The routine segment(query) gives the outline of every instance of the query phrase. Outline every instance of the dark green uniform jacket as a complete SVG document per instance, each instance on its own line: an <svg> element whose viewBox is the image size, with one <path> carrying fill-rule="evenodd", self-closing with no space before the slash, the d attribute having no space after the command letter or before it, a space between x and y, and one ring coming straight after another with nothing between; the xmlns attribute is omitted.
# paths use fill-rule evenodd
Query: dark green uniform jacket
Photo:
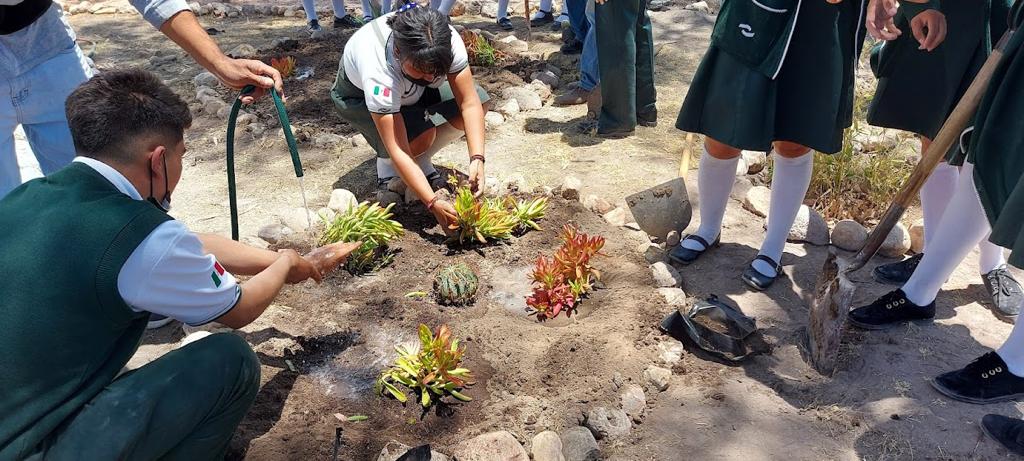
<svg viewBox="0 0 1024 461"><path fill-rule="evenodd" d="M844 129L852 124L853 86L857 59L864 37L863 23L866 5L865 0L846 0L838 4L829 4L824 0L725 0L714 29L711 45L699 66L675 125L681 130L700 133L736 148L766 151L775 140L795 142L823 152L834 153L841 148Z"/></svg>
<svg viewBox="0 0 1024 461"><path fill-rule="evenodd" d="M946 17L948 33L943 43L931 52L919 50L919 44L912 34L908 20L901 10L896 22L903 34L896 40L878 43L872 50L872 68L879 80L875 95L869 107L867 121L872 125L908 131L932 139L972 81L990 52L994 41L998 39L1006 29L1008 11L1012 0L942 0L940 9ZM954 155L950 160L956 164L962 163L962 156ZM959 146L954 146L953 154L960 153Z"/></svg>
<svg viewBox="0 0 1024 461"><path fill-rule="evenodd" d="M0 264L0 326L0 460L21 459L34 452L60 424L84 406L115 378L137 348L150 314L133 312L118 293L117 281L122 265L143 240L160 224L172 218L146 201L136 201L120 192L102 176L84 164L74 163L53 174L27 183L15 189L0 202L0 248L4 249Z"/></svg>
<svg viewBox="0 0 1024 461"><path fill-rule="evenodd" d="M1024 268L1024 32L1017 31L1007 45L1004 60L997 69L988 90L979 107L967 160L975 164L974 177L979 196L992 227L991 242L1012 250L1008 261L1018 268ZM1018 28L1024 21L1024 0L1018 0L1013 7L1014 20Z"/></svg>

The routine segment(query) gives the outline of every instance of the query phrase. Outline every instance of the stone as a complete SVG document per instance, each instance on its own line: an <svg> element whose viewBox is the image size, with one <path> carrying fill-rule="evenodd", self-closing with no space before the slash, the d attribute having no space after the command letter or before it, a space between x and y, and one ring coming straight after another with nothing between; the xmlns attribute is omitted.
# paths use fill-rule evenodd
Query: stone
<svg viewBox="0 0 1024 461"><path fill-rule="evenodd" d="M272 5L266 4L262 5L259 5L257 8L258 13L261 15L265 16L269 16L273 15L273 10Z"/></svg>
<svg viewBox="0 0 1024 461"><path fill-rule="evenodd" d="M265 133L267 129L266 125L259 123L254 123L245 127L245 131L249 132L255 137L261 136Z"/></svg>
<svg viewBox="0 0 1024 461"><path fill-rule="evenodd" d="M219 119L226 120L230 115L231 110L231 106L225 103L216 110L216 115Z"/></svg>
<svg viewBox="0 0 1024 461"><path fill-rule="evenodd" d="M277 223L266 225L260 228L257 235L260 238L271 244L275 244L284 237L292 234L294 231L283 224Z"/></svg>
<svg viewBox="0 0 1024 461"><path fill-rule="evenodd" d="M679 231L671 231L667 234L665 242L668 247L673 247L679 245L681 238Z"/></svg>
<svg viewBox="0 0 1024 461"><path fill-rule="evenodd" d="M197 87L196 94L196 99L201 103L205 105L211 101L223 102L219 93L218 93L213 89L209 87L205 86Z"/></svg>
<svg viewBox="0 0 1024 461"><path fill-rule="evenodd" d="M348 190L339 188L332 191L327 208L335 211L339 213L344 213L348 211L353 207L358 206L358 201L355 195Z"/></svg>
<svg viewBox="0 0 1024 461"><path fill-rule="evenodd" d="M379 194L378 197L378 201L381 206L386 206L392 204L400 204L403 200L403 196L395 192L390 191L386 191Z"/></svg>
<svg viewBox="0 0 1024 461"><path fill-rule="evenodd" d="M485 123L487 128L494 128L504 124L505 120L504 116L501 113L493 111L488 111L485 115Z"/></svg>
<svg viewBox="0 0 1024 461"><path fill-rule="evenodd" d="M483 0L467 0L466 10L466 14L471 15L478 16L482 15L482 8ZM477 29L472 30L479 35L479 30ZM496 10L496 4L495 6L495 12Z"/></svg>
<svg viewBox="0 0 1024 461"><path fill-rule="evenodd" d="M658 357L662 362L670 366L680 362L683 354L685 350L683 344L679 341L670 339L659 342L658 347L659 356Z"/></svg>
<svg viewBox="0 0 1024 461"><path fill-rule="evenodd" d="M258 121L258 117L254 114L250 113L243 113L239 115L236 121L236 125L239 127L244 127L249 125Z"/></svg>
<svg viewBox="0 0 1024 461"><path fill-rule="evenodd" d="M331 148L343 144L350 144L345 137L332 133L320 133L315 136L313 142L314 145L319 148Z"/></svg>
<svg viewBox="0 0 1024 461"><path fill-rule="evenodd" d="M464 2L456 0L452 6L449 12L449 17L459 17L465 15L467 8Z"/></svg>
<svg viewBox="0 0 1024 461"><path fill-rule="evenodd" d="M665 300L669 306L678 307L687 306L687 295L681 288L675 287L662 287L657 289L657 290Z"/></svg>
<svg viewBox="0 0 1024 461"><path fill-rule="evenodd" d="M766 152L745 150L740 154L746 163L747 169L746 174L757 174L765 169L767 162L767 156Z"/></svg>
<svg viewBox="0 0 1024 461"><path fill-rule="evenodd" d="M92 6L91 2L87 1L84 1L77 4L71 6L68 10L69 14L79 14L88 12Z"/></svg>
<svg viewBox="0 0 1024 461"><path fill-rule="evenodd" d="M98 4L99 8L94 8L90 10L92 14L97 15L105 15L116 14L119 10L114 6L99 6Z"/></svg>
<svg viewBox="0 0 1024 461"><path fill-rule="evenodd" d="M762 217L766 217L768 213L770 205L770 199L771 193L770 189L764 186L754 186L748 190L743 202L744 208L758 216Z"/></svg>
<svg viewBox="0 0 1024 461"><path fill-rule="evenodd" d="M550 70L544 69L544 70L533 72L530 77L530 81L539 81L543 83L552 89L557 89L560 85L560 81L559 77L555 73Z"/></svg>
<svg viewBox="0 0 1024 461"><path fill-rule="evenodd" d="M480 16L481 15L487 18L496 19L498 11L497 2L486 2L486 3L481 4Z"/></svg>
<svg viewBox="0 0 1024 461"><path fill-rule="evenodd" d="M561 196L568 200L579 200L580 196L580 191L582 187L582 181L574 176L566 176L563 181L561 187Z"/></svg>
<svg viewBox="0 0 1024 461"><path fill-rule="evenodd" d="M868 233L864 226L857 222L852 220L840 220L835 226L831 233L831 243L838 248L848 251L858 251L862 248L866 241Z"/></svg>
<svg viewBox="0 0 1024 461"><path fill-rule="evenodd" d="M323 207L318 209L316 213L316 217L323 221L329 222L333 222L337 215L335 211L327 207Z"/></svg>
<svg viewBox="0 0 1024 461"><path fill-rule="evenodd" d="M272 40L270 47L273 48L279 48L283 50L288 50L296 48L298 45L298 41L289 37L280 37Z"/></svg>
<svg viewBox="0 0 1024 461"><path fill-rule="evenodd" d="M666 260L667 254L665 250L655 243L641 243L636 250L643 255L645 259L650 265L658 262L663 262Z"/></svg>
<svg viewBox="0 0 1024 461"><path fill-rule="evenodd" d="M552 431L543 431L532 438L531 449L533 461L566 461L562 452L563 448L562 442L558 434Z"/></svg>
<svg viewBox="0 0 1024 461"><path fill-rule="evenodd" d="M620 227L626 225L626 211L625 209L617 207L604 214L603 217L607 222L615 226L619 226Z"/></svg>
<svg viewBox="0 0 1024 461"><path fill-rule="evenodd" d="M596 440L590 430L581 426L576 426L563 431L560 435L562 446L562 453L566 461L597 461L601 459L600 449Z"/></svg>
<svg viewBox="0 0 1024 461"><path fill-rule="evenodd" d="M495 42L495 46L505 51L516 53L522 53L528 51L529 47L528 43L520 39L514 35L508 35L508 36L501 38Z"/></svg>
<svg viewBox="0 0 1024 461"><path fill-rule="evenodd" d="M635 423L641 421L646 409L646 397L642 388L638 385L634 384L629 384L625 389L621 395L620 400L622 409Z"/></svg>
<svg viewBox="0 0 1024 461"><path fill-rule="evenodd" d="M552 88L545 83L539 80L532 80L528 86L531 89L540 97L542 101L547 99L551 97L552 93Z"/></svg>
<svg viewBox="0 0 1024 461"><path fill-rule="evenodd" d="M589 194L583 199L583 203L586 208L592 211L603 215L613 210L614 206L606 200L594 194Z"/></svg>
<svg viewBox="0 0 1024 461"><path fill-rule="evenodd" d="M269 246L268 242L258 237L250 236L241 236L241 242L245 244L256 248L263 249L267 249Z"/></svg>
<svg viewBox="0 0 1024 461"><path fill-rule="evenodd" d="M249 59L256 57L258 52L256 48L251 45L247 44L240 44L227 53L227 55L234 58Z"/></svg>
<svg viewBox="0 0 1024 461"><path fill-rule="evenodd" d="M213 88L220 84L220 81L211 72L205 71L196 75L193 79L194 84L197 88L202 87L208 87Z"/></svg>
<svg viewBox="0 0 1024 461"><path fill-rule="evenodd" d="M293 17L295 12L295 8L293 7L286 7L282 12L282 16L285 17Z"/></svg>
<svg viewBox="0 0 1024 461"><path fill-rule="evenodd" d="M395 441L391 441L384 446L377 459L377 461L396 461L404 456L412 447L403 444ZM450 458L443 454L433 450L430 451L430 461L449 461Z"/></svg>
<svg viewBox="0 0 1024 461"><path fill-rule="evenodd" d="M901 258L911 247L911 241L909 232L905 226L901 223L897 223L889 233L879 249L878 253L886 257L893 258Z"/></svg>
<svg viewBox="0 0 1024 461"><path fill-rule="evenodd" d="M791 242L804 242L820 246L829 244L830 240L828 225L823 218L817 211L810 208L805 205L801 205L793 224L786 239Z"/></svg>
<svg viewBox="0 0 1024 461"><path fill-rule="evenodd" d="M230 18L234 18L240 16L240 11L235 10L231 10L227 12L226 16Z"/></svg>
<svg viewBox="0 0 1024 461"><path fill-rule="evenodd" d="M527 452L511 433L504 431L497 431L478 436L464 441L455 446L452 450L453 457L459 461L491 461L495 460L510 461L530 461Z"/></svg>
<svg viewBox="0 0 1024 461"><path fill-rule="evenodd" d="M204 16L207 15L211 14L213 10L211 6L208 4L202 4L200 8L200 12L199 14Z"/></svg>
<svg viewBox="0 0 1024 461"><path fill-rule="evenodd" d="M528 183L524 175L520 173L514 173L503 178L500 183L500 189L504 192L525 192L529 191Z"/></svg>
<svg viewBox="0 0 1024 461"><path fill-rule="evenodd" d="M657 287L679 287L682 282L681 276L675 268L664 262L656 262L650 266L652 276Z"/></svg>
<svg viewBox="0 0 1024 461"><path fill-rule="evenodd" d="M711 14L711 9L706 1L700 1L686 6L685 9L691 10L706 14Z"/></svg>
<svg viewBox="0 0 1024 461"><path fill-rule="evenodd" d="M664 368L651 365L644 372L644 376L653 388L659 391L663 391L667 389L669 385L669 381L671 377L671 370Z"/></svg>
<svg viewBox="0 0 1024 461"><path fill-rule="evenodd" d="M630 419L626 412L620 409L610 409L603 407L594 407L586 414L586 425L594 434L597 440L622 437L628 434L632 426Z"/></svg>
<svg viewBox="0 0 1024 461"><path fill-rule="evenodd" d="M251 16L258 14L258 9L256 5L249 4L245 4L240 6L240 11L242 15Z"/></svg>
<svg viewBox="0 0 1024 461"><path fill-rule="evenodd" d="M513 99L508 99L500 104L496 107L496 111L501 114L506 118L510 118L521 111L520 107L517 100Z"/></svg>
<svg viewBox="0 0 1024 461"><path fill-rule="evenodd" d="M922 219L918 219L909 229L911 244L910 249L912 253L917 254L923 252L925 240L924 227L924 223Z"/></svg>
<svg viewBox="0 0 1024 461"><path fill-rule="evenodd" d="M745 176L748 170L748 166L746 160L741 157L737 161L735 172L735 176L739 177L740 176Z"/></svg>
<svg viewBox="0 0 1024 461"><path fill-rule="evenodd" d="M543 104L541 97L532 89L528 87L511 87L502 90L502 97L507 100L515 100L518 104L520 111L536 110L542 108Z"/></svg>
<svg viewBox="0 0 1024 461"><path fill-rule="evenodd" d="M282 213L281 218L282 223L288 227L298 232L304 232L308 229L315 214L314 212L303 207L296 207Z"/></svg>

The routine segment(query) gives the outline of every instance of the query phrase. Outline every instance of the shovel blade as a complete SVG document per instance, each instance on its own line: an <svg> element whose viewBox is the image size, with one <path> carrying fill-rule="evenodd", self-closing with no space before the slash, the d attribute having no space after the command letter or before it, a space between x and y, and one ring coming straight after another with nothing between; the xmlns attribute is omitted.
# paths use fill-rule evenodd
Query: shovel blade
<svg viewBox="0 0 1024 461"><path fill-rule="evenodd" d="M689 225L692 215L692 207L687 192L685 181L680 177L626 197L626 203L640 228L647 234L664 240L670 231L681 231Z"/></svg>
<svg viewBox="0 0 1024 461"><path fill-rule="evenodd" d="M835 369L844 328L848 312L853 298L855 287L846 276L848 262L838 259L834 247L829 252L816 285L815 296L811 304L808 329L808 351L812 366L819 372L825 375L831 375Z"/></svg>

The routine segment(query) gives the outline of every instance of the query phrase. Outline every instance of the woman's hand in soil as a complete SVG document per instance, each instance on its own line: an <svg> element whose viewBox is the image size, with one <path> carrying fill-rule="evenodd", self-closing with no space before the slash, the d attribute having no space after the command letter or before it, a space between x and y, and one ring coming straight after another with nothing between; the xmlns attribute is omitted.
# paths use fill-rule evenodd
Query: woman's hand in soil
<svg viewBox="0 0 1024 461"><path fill-rule="evenodd" d="M322 281L322 276L319 270L308 260L303 257L293 250L289 249L278 250L282 258L288 258L289 262L289 271L285 281L290 284L299 283L308 279L312 278L318 283Z"/></svg>
<svg viewBox="0 0 1024 461"><path fill-rule="evenodd" d="M910 25L914 36L920 45L919 50L932 51L943 42L946 35L947 26L944 14L935 9L930 9L917 14L911 21Z"/></svg>
<svg viewBox="0 0 1024 461"><path fill-rule="evenodd" d="M482 160L476 159L478 160L472 160L469 167L469 179L468 179L471 190L474 194L475 197L480 198L483 194L486 187L485 162Z"/></svg>
<svg viewBox="0 0 1024 461"><path fill-rule="evenodd" d="M250 104L264 95L273 86L283 98L283 81L279 72L272 67L262 62L254 60L227 58L217 63L210 70L227 86L233 89L238 90L248 85L256 85L256 91L241 97L243 104Z"/></svg>
<svg viewBox="0 0 1024 461"><path fill-rule="evenodd" d="M876 39L881 40L893 40L899 37L902 32L895 24L893 19L897 13L898 9L895 0L870 0L867 10L866 27L870 35Z"/></svg>
<svg viewBox="0 0 1024 461"><path fill-rule="evenodd" d="M434 204L431 210L437 221L441 226L443 231L448 235L452 234L458 229L456 212L453 206L445 200L437 200Z"/></svg>

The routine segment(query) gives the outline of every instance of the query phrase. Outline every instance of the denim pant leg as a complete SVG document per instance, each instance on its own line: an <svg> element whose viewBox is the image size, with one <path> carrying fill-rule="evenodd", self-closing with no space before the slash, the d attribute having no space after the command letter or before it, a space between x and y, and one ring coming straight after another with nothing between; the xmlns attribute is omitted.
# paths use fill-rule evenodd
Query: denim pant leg
<svg viewBox="0 0 1024 461"><path fill-rule="evenodd" d="M594 27L593 0L589 0L588 5L586 9L589 26L583 45L583 49L580 61L580 88L587 91L593 90L599 84L600 78L596 32L596 28Z"/></svg>
<svg viewBox="0 0 1024 461"><path fill-rule="evenodd" d="M577 39L582 39L586 36L590 26L586 16L587 0L566 0L566 12L569 18L570 25Z"/></svg>

